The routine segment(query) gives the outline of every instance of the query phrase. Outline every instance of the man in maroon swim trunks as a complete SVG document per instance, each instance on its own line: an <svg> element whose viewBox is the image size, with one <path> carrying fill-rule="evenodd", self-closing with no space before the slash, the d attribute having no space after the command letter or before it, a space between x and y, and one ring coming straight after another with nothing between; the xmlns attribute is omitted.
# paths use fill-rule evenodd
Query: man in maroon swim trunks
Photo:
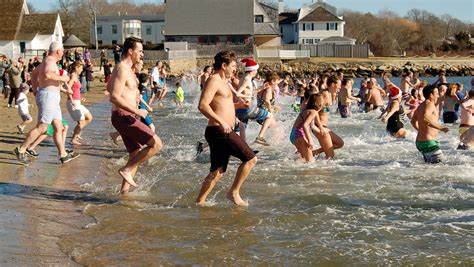
<svg viewBox="0 0 474 267"><path fill-rule="evenodd" d="M140 117L144 118L149 113L143 109L138 109L138 105L137 101L139 92L136 75L132 71L132 65L137 63L142 60L144 55L143 48L143 42L140 38L130 37L125 40L122 52L122 60L114 69L106 89L110 92L110 101L112 104L112 112L111 121L116 130L120 133L129 155L129 159L126 165L119 170L119 173L123 179L121 190L121 194L128 193L130 185L137 186L133 178L137 171L139 165L159 152L162 147L162 143L159 137L146 126L140 119Z"/></svg>
<svg viewBox="0 0 474 267"><path fill-rule="evenodd" d="M236 70L236 58L234 52L224 51L218 53L214 58L214 68L215 72L208 80L202 92L199 104L199 109L201 113L209 119L207 127L205 131L205 137L210 147L211 165L210 172L204 180L200 193L196 200L196 204L201 205L205 205L206 199L218 181L226 171L230 156L234 156L240 159L242 162L237 171L235 179L227 195L228 199L238 206L248 206L248 203L241 198L240 193L240 188L257 161L255 154L243 139L232 130L235 124L235 111L232 92L228 83L229 79Z"/></svg>

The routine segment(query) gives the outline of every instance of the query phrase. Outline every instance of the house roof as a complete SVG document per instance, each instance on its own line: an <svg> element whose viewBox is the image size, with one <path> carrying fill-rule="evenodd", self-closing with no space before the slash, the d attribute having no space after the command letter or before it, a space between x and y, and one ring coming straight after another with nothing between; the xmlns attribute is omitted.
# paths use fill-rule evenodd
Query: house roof
<svg viewBox="0 0 474 267"><path fill-rule="evenodd" d="M27 15L24 15L22 21L21 28L15 40L31 40L37 35L50 35L54 34L56 23L58 18L58 14L31 14Z"/></svg>
<svg viewBox="0 0 474 267"><path fill-rule="evenodd" d="M20 27L23 14L22 10L24 5L24 0L0 0L0 9L2 12L2 24L0 34L0 40L5 41L9 41L14 40Z"/></svg>
<svg viewBox="0 0 474 267"><path fill-rule="evenodd" d="M291 24L296 21L297 21L298 17L298 14L296 13L292 13L287 12L279 14L279 23L280 25Z"/></svg>
<svg viewBox="0 0 474 267"><path fill-rule="evenodd" d="M77 37L75 35L71 35L64 41L63 45L65 48L76 47L87 47L87 45Z"/></svg>
<svg viewBox="0 0 474 267"><path fill-rule="evenodd" d="M276 28L274 23L270 22L266 22L268 23L254 23L254 34L257 35L280 35L280 34Z"/></svg>
<svg viewBox="0 0 474 267"><path fill-rule="evenodd" d="M164 31L165 36L186 35L252 35L254 32L254 0L241 0L237 1L233 0L166 0L165 26Z"/></svg>
<svg viewBox="0 0 474 267"><path fill-rule="evenodd" d="M300 18L298 21L325 21L343 21L343 20L323 7L321 6L320 6L310 12L305 16Z"/></svg>

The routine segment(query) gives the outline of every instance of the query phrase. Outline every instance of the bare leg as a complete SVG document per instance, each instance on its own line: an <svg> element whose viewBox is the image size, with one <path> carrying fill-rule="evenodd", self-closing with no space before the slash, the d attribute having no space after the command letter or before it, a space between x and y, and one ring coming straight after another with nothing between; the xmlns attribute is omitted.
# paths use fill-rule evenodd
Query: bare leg
<svg viewBox="0 0 474 267"><path fill-rule="evenodd" d="M120 189L120 194L124 194L128 193L130 188L130 184L124 179L122 181L121 191ZM130 153L129 157L135 157L138 153L141 150L137 150ZM135 176L138 169L139 168L133 168L135 169L131 169L131 173L133 177Z"/></svg>
<svg viewBox="0 0 474 267"><path fill-rule="evenodd" d="M39 123L37 126L30 131L22 144L19 148L19 152L21 153L25 153L27 148L41 135L47 131L48 125L48 124L43 123Z"/></svg>
<svg viewBox="0 0 474 267"><path fill-rule="evenodd" d="M220 168L217 170L209 173L202 183L202 186L199 194L196 200L196 204L199 205L204 205L209 194L215 186L217 182L221 178L223 174L223 170Z"/></svg>
<svg viewBox="0 0 474 267"><path fill-rule="evenodd" d="M58 153L60 157L64 157L67 156L67 152L65 150L65 144L63 138L63 128L62 121L60 120L53 120L52 124L54 129L53 138L55 144L58 150Z"/></svg>
<svg viewBox="0 0 474 267"><path fill-rule="evenodd" d="M63 129L62 136L64 147L66 143L67 134L69 127L68 125L63 125Z"/></svg>
<svg viewBox="0 0 474 267"><path fill-rule="evenodd" d="M40 135L33 143L29 148L30 150L34 150L36 147L37 146L49 136L46 134L42 134L44 135Z"/></svg>
<svg viewBox="0 0 474 267"><path fill-rule="evenodd" d="M335 154L334 152L335 146L333 143L330 133L325 136L323 136L318 132L313 132L313 133L317 138L321 146L322 147L318 149L313 151L313 155L316 156L324 152L326 156L326 160L327 159L333 158Z"/></svg>
<svg viewBox="0 0 474 267"><path fill-rule="evenodd" d="M273 118L273 114L271 113L269 113L267 118L265 120L258 135L259 138L263 138L268 128L272 127L276 122L275 122Z"/></svg>
<svg viewBox="0 0 474 267"><path fill-rule="evenodd" d="M83 145L79 142L78 138L81 132L83 127L84 127L84 120L79 120L81 121L78 121L76 126L73 131L73 135L71 139L71 144L76 145Z"/></svg>
<svg viewBox="0 0 474 267"><path fill-rule="evenodd" d="M254 158L240 165L237 171L236 176L232 185L229 192L227 194L227 198L232 201L235 205L242 206L248 206L248 202L243 200L240 195L240 189L243 183L248 176L250 172L255 165L257 161L257 157L255 156Z"/></svg>
<svg viewBox="0 0 474 267"><path fill-rule="evenodd" d="M133 179L136 173L138 166L143 162L147 160L156 154L161 150L162 146L162 142L158 136L154 135L154 137L148 142L146 147L136 153L130 153L129 159L126 165L119 170L119 173L123 179L127 181L131 186L138 186Z"/></svg>
<svg viewBox="0 0 474 267"><path fill-rule="evenodd" d="M298 151L302 157L305 161L306 162L310 162L314 161L314 159L312 151L308 149L308 144L304 138L300 137L299 136L296 140L296 147Z"/></svg>

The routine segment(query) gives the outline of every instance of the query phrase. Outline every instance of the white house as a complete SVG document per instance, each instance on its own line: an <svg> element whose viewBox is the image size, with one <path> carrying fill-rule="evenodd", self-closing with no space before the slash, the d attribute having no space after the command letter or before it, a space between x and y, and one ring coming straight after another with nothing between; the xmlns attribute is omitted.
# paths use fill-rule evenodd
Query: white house
<svg viewBox="0 0 474 267"><path fill-rule="evenodd" d="M304 6L296 13L280 12L280 31L283 35L283 43L308 44L317 44L326 39L325 43L348 44L352 44L354 43L353 39L344 37L344 28L345 22L342 16L337 16L337 8L328 4L323 0L318 0L317 2ZM282 3L283 3L283 0L278 0ZM332 41L336 39L336 43Z"/></svg>
<svg viewBox="0 0 474 267"><path fill-rule="evenodd" d="M163 28L165 24L164 15L125 16L101 16L97 17L97 39L99 45L114 45L116 44L121 45L124 43L125 39L132 36L142 38L145 44L158 44L164 42ZM91 36L90 41L93 45L95 42L94 22L91 25Z"/></svg>
<svg viewBox="0 0 474 267"><path fill-rule="evenodd" d="M1 27L0 34L0 54L4 54L11 58L15 58L21 56L27 57L37 55L48 49L51 42L54 41L62 42L64 34L59 14L30 14L27 5L26 0L10 0L8 1L0 1L0 9L2 12L4 22Z"/></svg>

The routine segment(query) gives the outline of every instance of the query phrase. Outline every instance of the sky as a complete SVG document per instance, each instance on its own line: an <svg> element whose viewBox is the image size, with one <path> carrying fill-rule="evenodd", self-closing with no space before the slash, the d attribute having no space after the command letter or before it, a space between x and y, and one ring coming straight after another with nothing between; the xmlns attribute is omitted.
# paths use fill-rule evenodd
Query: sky
<svg viewBox="0 0 474 267"><path fill-rule="evenodd" d="M380 11L387 10L395 12L402 16L406 15L407 11L414 8L423 9L438 15L448 14L465 22L474 23L474 0L326 0L327 3L335 6L339 9L348 9L361 12L370 12L376 14ZM30 3L37 9L41 11L46 11L54 7L58 0L26 0ZM298 9L304 5L312 2L312 0L284 0L286 6L294 9ZM136 4L145 3L162 3L162 0L135 0Z"/></svg>

